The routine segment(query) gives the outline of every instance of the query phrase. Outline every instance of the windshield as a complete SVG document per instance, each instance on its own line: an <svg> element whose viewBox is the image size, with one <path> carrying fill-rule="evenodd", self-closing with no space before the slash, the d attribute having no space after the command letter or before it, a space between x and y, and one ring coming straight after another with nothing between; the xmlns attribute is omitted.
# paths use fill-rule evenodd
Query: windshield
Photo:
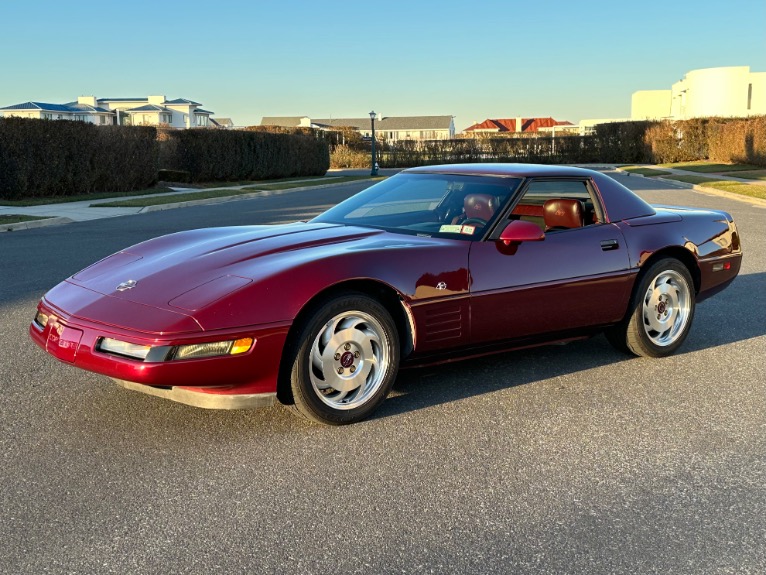
<svg viewBox="0 0 766 575"><path fill-rule="evenodd" d="M378 228L393 232L467 239L480 239L494 222L521 180L514 178L506 178L442 174L401 173L375 185L341 203L316 218L312 222L331 223Z"/></svg>

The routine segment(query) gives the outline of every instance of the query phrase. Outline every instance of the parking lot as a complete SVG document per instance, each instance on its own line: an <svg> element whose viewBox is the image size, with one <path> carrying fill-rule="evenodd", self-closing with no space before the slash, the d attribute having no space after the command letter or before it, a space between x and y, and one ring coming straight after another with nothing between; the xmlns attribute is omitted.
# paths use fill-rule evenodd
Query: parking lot
<svg viewBox="0 0 766 575"><path fill-rule="evenodd" d="M0 572L11 574L64 573L691 573L765 573L766 557L766 208L641 178L615 176L649 201L729 210L738 224L745 252L742 272L731 288L698 306L691 334L679 354L662 360L632 359L613 350L603 336L563 346L537 348L401 373L392 395L369 421L337 429L302 422L279 406L259 411L207 411L127 391L98 376L62 365L36 348L25 334L39 298L58 281L120 248L158 235L195 227L289 222L310 217L368 184L361 184L1 234L0 239L0 437L2 460L0 471Z"/></svg>

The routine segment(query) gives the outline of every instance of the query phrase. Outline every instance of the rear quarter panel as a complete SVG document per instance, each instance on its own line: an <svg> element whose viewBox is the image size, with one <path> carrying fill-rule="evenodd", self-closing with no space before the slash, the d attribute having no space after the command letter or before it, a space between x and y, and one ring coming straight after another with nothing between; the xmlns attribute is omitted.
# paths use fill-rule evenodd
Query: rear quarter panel
<svg viewBox="0 0 766 575"><path fill-rule="evenodd" d="M641 268L649 261L664 254L671 255L680 249L687 255L687 263L693 263L692 273L698 292L698 301L703 300L729 284L736 276L740 268L742 252L736 227L729 215L723 212L677 208L667 209L659 208L656 215L624 221L618 224L626 239L631 265ZM727 262L727 269L713 269L723 262Z"/></svg>

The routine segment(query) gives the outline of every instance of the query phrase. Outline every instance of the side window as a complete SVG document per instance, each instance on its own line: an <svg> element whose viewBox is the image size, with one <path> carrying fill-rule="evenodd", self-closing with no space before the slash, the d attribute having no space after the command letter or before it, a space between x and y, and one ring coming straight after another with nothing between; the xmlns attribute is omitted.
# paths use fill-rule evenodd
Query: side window
<svg viewBox="0 0 766 575"><path fill-rule="evenodd" d="M573 180L557 179L532 181L519 201L514 207L511 213L511 219L520 219L532 222L538 225L547 232L579 228L596 224L602 221L600 206L594 200L587 182L582 180Z"/></svg>

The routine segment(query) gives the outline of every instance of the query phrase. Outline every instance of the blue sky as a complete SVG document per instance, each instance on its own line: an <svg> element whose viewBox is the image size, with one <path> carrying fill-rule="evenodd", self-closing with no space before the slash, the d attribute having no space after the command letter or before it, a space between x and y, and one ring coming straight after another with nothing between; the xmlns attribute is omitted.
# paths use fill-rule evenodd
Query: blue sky
<svg viewBox="0 0 766 575"><path fill-rule="evenodd" d="M118 97L159 94L196 100L220 117L232 117L237 125L258 124L262 116L360 117L373 109L386 115L454 115L458 130L489 117L550 116L575 122L588 118L628 117L632 92L641 89L665 89L691 69L748 64L753 71L766 71L766 1L754 0L575 1L342 1L257 0L90 2L4 0L0 20L0 107L27 101L65 103L79 96Z"/></svg>

